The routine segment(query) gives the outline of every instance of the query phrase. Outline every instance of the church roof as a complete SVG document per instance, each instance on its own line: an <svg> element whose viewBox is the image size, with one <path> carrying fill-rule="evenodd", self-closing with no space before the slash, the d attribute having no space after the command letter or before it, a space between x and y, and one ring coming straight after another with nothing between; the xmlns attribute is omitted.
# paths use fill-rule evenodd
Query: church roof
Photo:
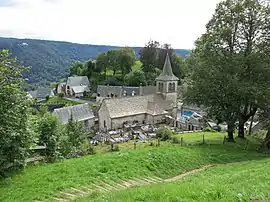
<svg viewBox="0 0 270 202"><path fill-rule="evenodd" d="M79 105L72 106L61 108L55 109L53 113L56 117L58 117L63 124L67 124L69 119L71 118L71 114L74 120L75 121L81 121L95 118L93 112L91 108L89 108L88 104L81 104Z"/></svg>
<svg viewBox="0 0 270 202"><path fill-rule="evenodd" d="M165 111L173 108L173 102L169 100L165 100L160 97L160 95L154 94L152 95L140 96L128 97L111 99L107 99L103 100L103 101L106 106L108 111L111 118L118 118L120 117L131 116L139 114L145 114L145 113L153 115L159 115L169 113Z"/></svg>
<svg viewBox="0 0 270 202"><path fill-rule="evenodd" d="M156 80L165 81L178 81L179 79L173 74L171 64L168 53L167 53L165 61L163 68L163 70L161 74L156 78Z"/></svg>

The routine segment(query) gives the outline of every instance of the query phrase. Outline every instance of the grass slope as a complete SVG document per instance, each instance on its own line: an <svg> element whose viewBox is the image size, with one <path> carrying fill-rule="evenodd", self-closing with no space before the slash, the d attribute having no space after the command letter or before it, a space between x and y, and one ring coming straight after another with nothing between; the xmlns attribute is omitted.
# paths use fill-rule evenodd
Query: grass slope
<svg viewBox="0 0 270 202"><path fill-rule="evenodd" d="M168 202L175 201L186 201L190 202L195 201L222 201L226 202L233 201L270 201L270 191L269 193L270 185L270 172L269 168L270 164L270 159L265 160L261 160L246 162L240 164L230 165L224 165L209 169L201 173L186 176L183 180L171 183L166 183L158 184L136 188L132 188L127 190L104 195L100 194L90 196L86 198L75 200L79 202L87 201L94 201L98 202L105 201L149 201L147 202L156 201Z"/></svg>
<svg viewBox="0 0 270 202"><path fill-rule="evenodd" d="M238 148L232 147L229 145L203 145L199 147L181 147L178 145L163 145L160 147L152 147L138 150L126 151L89 156L82 158L67 160L52 164L47 164L39 166L26 168L24 173L18 174L9 179L2 181L0 185L0 201L30 201L36 199L46 199L56 192L72 187L77 187L93 183L97 183L101 180L108 183L117 182L128 178L148 176L156 176L164 178L176 175L186 170L191 170L207 164L214 163L241 161L265 158L265 156L256 152L242 150Z"/></svg>

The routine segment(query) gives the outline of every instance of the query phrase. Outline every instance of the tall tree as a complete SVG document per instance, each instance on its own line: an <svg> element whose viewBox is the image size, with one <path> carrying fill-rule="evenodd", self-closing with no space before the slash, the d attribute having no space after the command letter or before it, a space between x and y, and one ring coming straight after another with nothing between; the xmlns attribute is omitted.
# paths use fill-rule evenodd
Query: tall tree
<svg viewBox="0 0 270 202"><path fill-rule="evenodd" d="M160 46L159 42L151 40L151 41L148 42L148 44L146 44L144 48L142 48L139 54L140 54L140 60L142 63L142 70L145 72L154 72L157 67L158 53L158 49L159 51Z"/></svg>
<svg viewBox="0 0 270 202"><path fill-rule="evenodd" d="M11 58L9 52L6 50L2 50L0 53L0 101L1 99L0 106L0 157L0 175L9 169L22 169L24 166L24 162L28 149L31 144L31 138L27 129L27 111L28 101L26 95L22 90L22 85L24 81L21 78L21 74L28 69L19 65L14 58Z"/></svg>
<svg viewBox="0 0 270 202"><path fill-rule="evenodd" d="M239 118L239 124L238 137L244 138L244 125L247 120L255 114L258 108L270 99L270 92L265 91L270 84L269 67L270 59L269 61L270 31L270 14L269 5L266 1L256 0L243 0L239 2L235 1L233 5L235 8L240 10L239 15L240 20L237 23L237 28L234 33L237 37L235 41L235 45L242 57L242 64L243 69L239 75L242 99Z"/></svg>
<svg viewBox="0 0 270 202"><path fill-rule="evenodd" d="M119 51L117 50L110 50L107 52L108 64L109 68L113 70L113 75L115 75L117 71L117 69L118 71L120 67L119 66Z"/></svg>
<svg viewBox="0 0 270 202"><path fill-rule="evenodd" d="M133 66L135 62L135 53L133 49L129 47L124 47L119 50L118 58L119 66L123 76L124 76L130 72L131 72Z"/></svg>
<svg viewBox="0 0 270 202"><path fill-rule="evenodd" d="M106 78L107 68L108 64L108 60L107 53L104 52L104 53L99 54L97 57L96 62L97 68L102 70L104 73L104 78Z"/></svg>

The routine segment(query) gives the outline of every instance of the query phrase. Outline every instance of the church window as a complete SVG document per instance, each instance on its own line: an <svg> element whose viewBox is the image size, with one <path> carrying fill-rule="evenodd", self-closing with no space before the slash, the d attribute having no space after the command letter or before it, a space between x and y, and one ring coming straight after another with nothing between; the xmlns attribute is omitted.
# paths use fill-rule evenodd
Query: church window
<svg viewBox="0 0 270 202"><path fill-rule="evenodd" d="M104 128L106 128L106 121L104 119Z"/></svg>
<svg viewBox="0 0 270 202"><path fill-rule="evenodd" d="M173 91L173 84L171 83L169 83L169 92Z"/></svg>
<svg viewBox="0 0 270 202"><path fill-rule="evenodd" d="M173 83L173 90L175 93L176 89L176 85L177 84Z"/></svg>

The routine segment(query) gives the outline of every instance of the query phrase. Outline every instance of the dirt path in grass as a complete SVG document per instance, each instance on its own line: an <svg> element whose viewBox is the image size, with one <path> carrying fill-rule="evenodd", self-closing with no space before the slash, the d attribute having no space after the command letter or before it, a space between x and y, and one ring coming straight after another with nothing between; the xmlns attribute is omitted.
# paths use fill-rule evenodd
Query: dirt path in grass
<svg viewBox="0 0 270 202"><path fill-rule="evenodd" d="M233 162L235 163L213 164L209 164L197 169L192 170L184 172L176 176L171 178L163 179L158 177L152 176L140 178L135 178L129 179L115 183L111 183L109 184L98 180L96 184L90 184L86 186L78 187L72 187L63 191L61 191L49 197L47 201L51 201L68 202L76 199L80 197L84 197L91 194L95 192L101 192L105 193L107 192L118 191L132 187L136 187L141 186L154 184L161 183L172 182L181 180L186 176L202 172L210 168L215 167L221 165L227 165L240 164L244 162ZM34 200L37 202L42 202L39 200Z"/></svg>

